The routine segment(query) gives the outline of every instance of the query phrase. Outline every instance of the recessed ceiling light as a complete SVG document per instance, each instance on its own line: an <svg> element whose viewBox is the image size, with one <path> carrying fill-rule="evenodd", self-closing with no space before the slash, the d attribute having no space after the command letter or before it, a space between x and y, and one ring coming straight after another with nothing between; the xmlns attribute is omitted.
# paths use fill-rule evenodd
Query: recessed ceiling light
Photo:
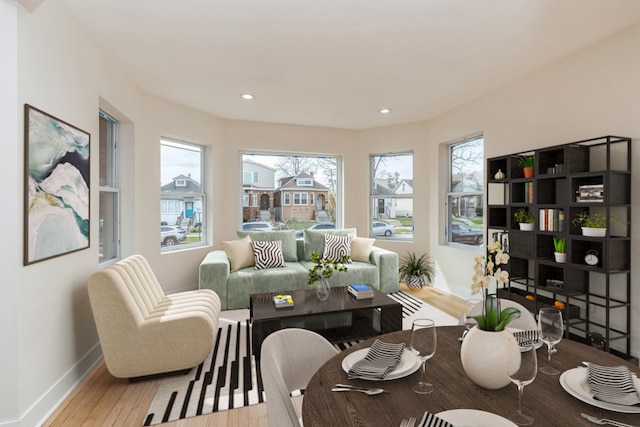
<svg viewBox="0 0 640 427"><path fill-rule="evenodd" d="M253 100L254 98L255 97L251 94L249 93L245 93L241 95L242 98L246 100Z"/></svg>
<svg viewBox="0 0 640 427"><path fill-rule="evenodd" d="M379 110L379 113L384 114L389 114L391 111L391 109L387 108L383 108Z"/></svg>

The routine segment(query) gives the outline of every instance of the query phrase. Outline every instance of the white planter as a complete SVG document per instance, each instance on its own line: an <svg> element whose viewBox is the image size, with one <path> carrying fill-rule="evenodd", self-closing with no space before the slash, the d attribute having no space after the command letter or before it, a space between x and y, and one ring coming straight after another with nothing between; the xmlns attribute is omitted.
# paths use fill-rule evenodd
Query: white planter
<svg viewBox="0 0 640 427"><path fill-rule="evenodd" d="M555 262L560 263L566 263L567 254L566 253L554 252L555 260Z"/></svg>
<svg viewBox="0 0 640 427"><path fill-rule="evenodd" d="M520 229L522 231L533 231L534 229L534 224L532 223L519 223Z"/></svg>
<svg viewBox="0 0 640 427"><path fill-rule="evenodd" d="M582 232L583 236L594 237L605 237L606 235L606 228L594 228L582 227Z"/></svg>
<svg viewBox="0 0 640 427"><path fill-rule="evenodd" d="M510 331L504 330L500 332L484 331L475 326L465 336L461 348L461 361L465 372L474 383L487 389L500 389L511 383L508 374L518 369L520 362L520 352L518 343Z"/></svg>

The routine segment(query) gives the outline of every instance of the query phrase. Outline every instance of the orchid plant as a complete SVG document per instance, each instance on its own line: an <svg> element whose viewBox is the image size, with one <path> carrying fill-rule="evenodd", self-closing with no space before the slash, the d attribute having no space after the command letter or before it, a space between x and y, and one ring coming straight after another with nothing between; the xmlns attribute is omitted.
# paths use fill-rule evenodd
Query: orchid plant
<svg viewBox="0 0 640 427"><path fill-rule="evenodd" d="M489 288L492 282L496 281L499 284L506 284L509 280L509 272L502 267L509 263L509 255L503 251L500 241L496 241L487 245L487 255L475 258L474 273L472 287L472 294L483 293L483 310L482 314L472 317L478 322L478 326L481 330L490 331L502 331L510 321L519 318L521 313L517 308L509 307L501 311L499 299L489 294Z"/></svg>

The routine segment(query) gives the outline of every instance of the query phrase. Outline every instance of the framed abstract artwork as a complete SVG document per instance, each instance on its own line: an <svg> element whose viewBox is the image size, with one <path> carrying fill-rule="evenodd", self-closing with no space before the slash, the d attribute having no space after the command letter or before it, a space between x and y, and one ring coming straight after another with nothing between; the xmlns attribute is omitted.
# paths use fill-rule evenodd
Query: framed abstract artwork
<svg viewBox="0 0 640 427"><path fill-rule="evenodd" d="M90 209L90 134L76 127L25 103L25 152L24 243L24 266L34 263L84 249L89 248Z"/></svg>

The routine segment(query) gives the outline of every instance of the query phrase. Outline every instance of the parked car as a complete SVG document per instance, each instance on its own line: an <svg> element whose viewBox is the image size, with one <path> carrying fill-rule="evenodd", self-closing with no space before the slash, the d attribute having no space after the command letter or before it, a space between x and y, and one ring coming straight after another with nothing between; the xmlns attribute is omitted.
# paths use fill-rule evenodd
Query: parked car
<svg viewBox="0 0 640 427"><path fill-rule="evenodd" d="M384 222L374 221L372 224L372 231L374 236L383 236L388 237L395 233L395 226Z"/></svg>
<svg viewBox="0 0 640 427"><path fill-rule="evenodd" d="M458 223L451 223L451 231L452 241L455 242L468 244L481 245L483 242L483 230L473 229L464 224Z"/></svg>
<svg viewBox="0 0 640 427"><path fill-rule="evenodd" d="M310 230L321 230L336 229L335 223L330 222L327 222L323 223L316 223L306 229ZM297 230L296 233L296 238L302 238L304 235L304 231L306 230Z"/></svg>
<svg viewBox="0 0 640 427"><path fill-rule="evenodd" d="M179 226L173 226L161 225L161 245L168 246L172 246L185 240L187 235L186 231Z"/></svg>
<svg viewBox="0 0 640 427"><path fill-rule="evenodd" d="M245 231L273 231L276 229L272 223L263 221L253 221L251 222L247 222L243 223L242 230Z"/></svg>

